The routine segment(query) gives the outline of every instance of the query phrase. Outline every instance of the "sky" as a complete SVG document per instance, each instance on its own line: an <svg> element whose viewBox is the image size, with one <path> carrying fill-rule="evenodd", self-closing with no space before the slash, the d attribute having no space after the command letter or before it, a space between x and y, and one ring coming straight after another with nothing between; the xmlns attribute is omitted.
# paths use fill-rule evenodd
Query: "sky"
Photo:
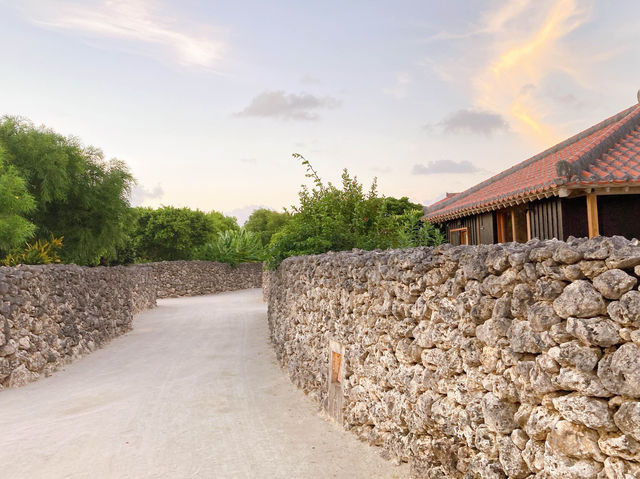
<svg viewBox="0 0 640 479"><path fill-rule="evenodd" d="M344 167L368 187L377 177L379 193L429 205L448 192L459 192L638 102L636 93L640 87L640 2L633 0L519 0L507 1L353 0L349 1L83 0L0 0L0 114L21 116L102 149L107 157L124 160L137 180L132 203L147 206L174 205L235 214L241 222L258 206L278 210L295 204L305 171L293 152L305 156L325 181L338 182Z"/></svg>

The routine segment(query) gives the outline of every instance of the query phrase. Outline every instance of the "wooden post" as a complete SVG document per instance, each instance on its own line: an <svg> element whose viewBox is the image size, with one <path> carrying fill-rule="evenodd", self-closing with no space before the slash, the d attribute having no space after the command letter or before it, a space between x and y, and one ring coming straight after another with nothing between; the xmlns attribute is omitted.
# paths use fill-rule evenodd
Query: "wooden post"
<svg viewBox="0 0 640 479"><path fill-rule="evenodd" d="M511 217L511 223L512 237L512 241L515 242L517 241L516 232L517 234L516 226L515 213L515 209L512 209L510 213Z"/></svg>
<svg viewBox="0 0 640 479"><path fill-rule="evenodd" d="M590 193L586 195L587 209L588 233L590 239L594 237L599 236L599 229L597 199L597 195L594 193Z"/></svg>
<svg viewBox="0 0 640 479"><path fill-rule="evenodd" d="M526 211L526 217L527 237L527 241L531 240L531 218L530 211L528 208Z"/></svg>
<svg viewBox="0 0 640 479"><path fill-rule="evenodd" d="M504 217L502 212L497 212L496 214L497 226L497 237L498 243L504 243L505 238Z"/></svg>

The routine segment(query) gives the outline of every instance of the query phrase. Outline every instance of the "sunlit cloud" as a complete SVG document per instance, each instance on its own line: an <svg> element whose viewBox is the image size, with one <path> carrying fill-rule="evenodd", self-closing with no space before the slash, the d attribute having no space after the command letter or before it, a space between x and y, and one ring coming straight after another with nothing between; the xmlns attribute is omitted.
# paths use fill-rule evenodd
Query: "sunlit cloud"
<svg viewBox="0 0 640 479"><path fill-rule="evenodd" d="M547 112L544 104L531 94L532 90L528 85L537 85L551 72L560 70L577 81L581 80L580 72L574 67L571 56L576 54L564 50L561 39L585 23L589 17L589 9L580 4L575 0L561 0L553 5L541 23L534 26L531 33L524 39L516 42L505 42L486 70L477 77L474 83L478 94L477 103L480 107L498 109L514 119L514 127L527 135L535 138L542 144L550 145L561 139L562 135L545 118Z"/></svg>
<svg viewBox="0 0 640 479"><path fill-rule="evenodd" d="M138 53L155 56L169 56L180 64L208 68L214 67L222 54L223 45L208 28L201 25L180 23L176 22L174 16L156 1L148 0L102 0L95 2L81 2L66 0L45 2L27 1L21 7L26 15L35 23L45 28L73 33L89 39L109 39L126 41L129 48ZM198 31L202 34L193 33Z"/></svg>
<svg viewBox="0 0 640 479"><path fill-rule="evenodd" d="M596 62L606 60L617 53L576 51L569 47L568 36L591 19L591 1L567 0L519 0L506 3L481 15L479 21L465 32L442 32L430 38L430 41L449 41L461 48L464 59L457 58L455 64L446 60L437 64L428 58L422 62L426 65L434 64L433 70L443 81L463 83L469 92L474 109L495 112L502 116L514 132L532 140L539 146L548 146L562 139L567 133L552 115L558 111L559 102L564 108L580 106L582 100L570 91L548 91L541 87L559 74L566 79L566 84L590 90L589 70Z"/></svg>

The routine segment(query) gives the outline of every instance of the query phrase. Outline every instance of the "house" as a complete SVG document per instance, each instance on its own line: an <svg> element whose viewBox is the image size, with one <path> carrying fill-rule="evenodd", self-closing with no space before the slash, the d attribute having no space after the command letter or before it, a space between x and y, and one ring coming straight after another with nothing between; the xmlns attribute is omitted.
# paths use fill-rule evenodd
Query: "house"
<svg viewBox="0 0 640 479"><path fill-rule="evenodd" d="M461 193L448 193L445 198L425 208L423 218L441 227L452 244L487 244L516 241L525 242L532 238L546 239L555 238L566 240L569 236L585 237L621 235L630 238L640 238L640 92L638 92L639 103L529 159L524 161Z"/></svg>

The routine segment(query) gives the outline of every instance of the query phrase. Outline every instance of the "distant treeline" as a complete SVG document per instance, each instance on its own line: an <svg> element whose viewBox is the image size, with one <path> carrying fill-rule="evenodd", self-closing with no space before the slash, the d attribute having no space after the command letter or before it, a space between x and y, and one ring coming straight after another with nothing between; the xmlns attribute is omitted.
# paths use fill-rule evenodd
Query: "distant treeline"
<svg viewBox="0 0 640 479"><path fill-rule="evenodd" d="M199 259L237 263L249 261L266 261L272 267L290 255L323 253L329 250L391 248L440 243L443 239L437 229L420 221L423 208L404 197L400 199L379 197L374 184L368 193L345 169L341 188L324 184L308 162L298 154L293 156L302 160L314 185L311 189L304 187L300 193L300 205L282 213L262 208L255 211L241 229L235 219L216 211L205 212L197 210L167 206L155 209L130 206L130 199L135 180L122 161L105 159L101 150L83 145L77 138L64 136L20 118L5 117L0 120L0 260L3 264L64 262L83 265L116 264L166 260Z"/></svg>

